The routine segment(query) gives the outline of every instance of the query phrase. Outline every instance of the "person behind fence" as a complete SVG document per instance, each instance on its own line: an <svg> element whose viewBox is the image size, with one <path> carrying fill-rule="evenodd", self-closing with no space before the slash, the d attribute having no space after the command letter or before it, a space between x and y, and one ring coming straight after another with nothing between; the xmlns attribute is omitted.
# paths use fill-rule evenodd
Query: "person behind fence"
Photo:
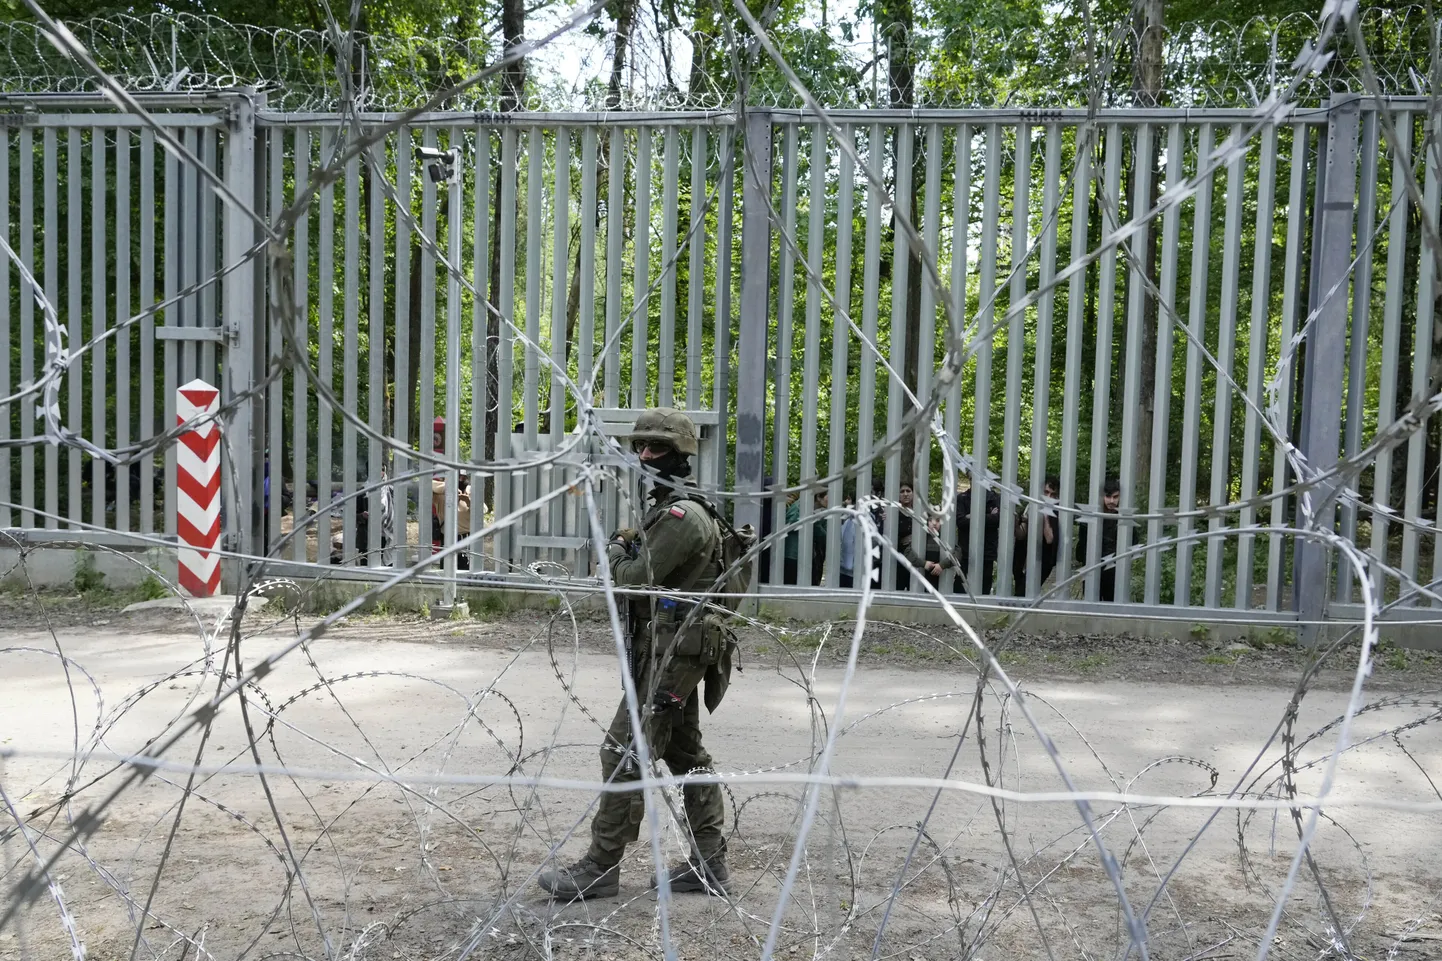
<svg viewBox="0 0 1442 961"><path fill-rule="evenodd" d="M1040 536L1037 543L1037 552L1039 564L1037 581L1039 591L1057 564L1059 545L1059 535L1055 507L1049 504L1038 508ZM1013 556L1013 577L1012 592L1014 596L1025 596L1027 588L1026 584L1029 547L1027 535L1028 529L1029 508L1024 504L1019 510L1019 515L1015 530L1016 541ZM1052 475L1045 478L1043 486L1043 498L1054 503L1059 493L1059 479Z"/></svg>
<svg viewBox="0 0 1442 961"><path fill-rule="evenodd" d="M908 534L903 540L901 548L904 555L925 577L933 587L939 588L943 572L957 569L958 563L956 555L944 547L939 534L941 519L937 514L928 518L925 530L922 534Z"/></svg>
<svg viewBox="0 0 1442 961"><path fill-rule="evenodd" d="M983 542L981 595L987 595L991 593L999 550L1000 504L1000 493L994 490L986 490L983 500ZM958 558L964 579L970 572L970 553L973 510L971 487L969 483L966 489L957 493L956 512ZM963 580L958 580L958 590L969 589Z"/></svg>
<svg viewBox="0 0 1442 961"><path fill-rule="evenodd" d="M855 559L860 540L859 525L856 513L847 513L840 524L838 571L838 584L841 589L853 589L854 583ZM854 499L848 495L843 495L843 506L849 510L854 509Z"/></svg>
<svg viewBox="0 0 1442 961"><path fill-rule="evenodd" d="M432 548L436 551L442 550L444 542L444 512L446 508L447 476L444 469L439 469L432 475L430 504ZM469 490L469 477L464 473L457 473L456 519L456 540L469 536L471 526L472 502ZM438 416L434 419L432 451L443 456L445 450L446 424L444 417ZM469 569L469 553L464 551L457 555L457 569Z"/></svg>
<svg viewBox="0 0 1442 961"><path fill-rule="evenodd" d="M1101 505L1104 516L1101 522L1101 537L1099 557L1104 560L1116 554L1118 539L1118 521L1116 516L1119 510L1120 492L1120 481L1114 477L1108 477L1105 482ZM1116 569L1113 561L1101 567L1099 574L1100 600L1110 602L1115 601L1115 585ZM1075 559L1079 569L1087 564L1089 534L1092 523L1084 517L1081 521L1075 552Z"/></svg>
<svg viewBox="0 0 1442 961"><path fill-rule="evenodd" d="M653 591L657 588L682 592L708 590L723 570L721 519L696 490L683 486L698 448L696 425L683 413L667 407L642 412L631 435L631 444L654 483L650 496L652 502L637 530L618 530L606 547L612 581L619 588L652 588L652 592L632 594L627 603L630 667L650 758L663 760L675 776L712 770L712 760L702 743L700 720L703 678L707 710L717 707L728 683L734 641L722 618L712 614L686 619L692 604ZM619 892L620 865L627 845L637 840L646 810L642 791L602 792L592 824L589 850L577 863L541 872L538 884L559 901L614 896ZM668 871L671 891L725 893L728 883L722 789L715 783L685 785L681 794L692 846L691 856ZM643 774L624 697L612 720L600 752L602 779L611 784L637 781Z"/></svg>
<svg viewBox="0 0 1442 961"><path fill-rule="evenodd" d="M899 503L902 509L897 512L897 546L904 555L912 537L913 520L909 513L914 508L914 489L911 481L903 481L899 488ZM911 584L910 573L905 564L897 559L895 590L900 591L909 591Z"/></svg>

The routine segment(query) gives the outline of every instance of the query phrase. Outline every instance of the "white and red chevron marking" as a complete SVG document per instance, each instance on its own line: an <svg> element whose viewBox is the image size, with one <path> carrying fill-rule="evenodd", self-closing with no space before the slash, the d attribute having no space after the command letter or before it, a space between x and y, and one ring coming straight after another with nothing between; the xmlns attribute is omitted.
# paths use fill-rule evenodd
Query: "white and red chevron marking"
<svg viewBox="0 0 1442 961"><path fill-rule="evenodd" d="M213 596L219 590L221 570L218 555L214 553L220 539L220 433L216 421L211 421L182 434L177 445L177 463L176 531L182 546L178 551L180 587L193 597ZM176 404L177 426L201 415L216 413L219 391L198 379L178 388Z"/></svg>

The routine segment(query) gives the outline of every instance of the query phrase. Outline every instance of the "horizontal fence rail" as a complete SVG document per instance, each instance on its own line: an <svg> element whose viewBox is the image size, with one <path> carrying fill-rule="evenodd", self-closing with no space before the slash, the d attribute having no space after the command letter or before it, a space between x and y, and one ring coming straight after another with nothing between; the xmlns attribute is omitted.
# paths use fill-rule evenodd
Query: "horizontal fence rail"
<svg viewBox="0 0 1442 961"><path fill-rule="evenodd" d="M258 504L256 547L293 562L369 571L410 563L577 478L578 458L525 466L562 448L581 426L574 383L617 435L634 410L659 403L696 412L704 433L697 482L714 491L814 488L762 501L762 530L795 526L762 554L761 577L776 590L839 589L861 570L843 571L844 518L825 508L879 493L893 503L880 516L887 539L923 552L926 512L948 507L932 556L959 559L938 587L1081 610L1110 601L1190 616L1288 615L1319 589L1338 613L1359 601L1361 584L1339 563L1320 585L1298 583L1296 461L1352 460L1382 438L1428 379L1436 286L1405 177L1410 170L1435 221L1440 209L1438 165L1425 163L1426 105L1402 98L1377 106L1352 100L1346 129L1337 104L1259 119L1246 110L882 111L752 113L748 128L730 114L427 115L389 133L324 181L345 117L257 110L244 125L222 110L161 113L166 130L227 183L240 176L271 224L309 195L286 240L290 260L271 259L243 281L228 273L227 211L195 169L158 145L155 133L105 111L39 115L0 131L2 234L54 304L71 346L120 329L70 365L61 393L64 427L105 448L127 448L174 426L174 387L197 377L219 384L256 358L282 357L284 317L268 291L288 290L308 344L267 387L239 457ZM174 451L120 468L47 442L28 398L0 419L0 527L174 534ZM1438 565L1438 430L1432 423L1343 483L1334 528L1414 583L1429 584ZM456 577L591 573L585 498L567 494L446 564ZM35 380L46 364L43 318L28 286L9 259L0 264L0 335L12 345L0 396ZM938 386L942 433L870 460ZM639 502L635 476L622 471L601 493L604 522L621 527ZM1322 226L1328 177L1355 177L1350 232ZM738 410L764 410L760 467L739 453ZM1374 565L1371 586L1386 604L1418 605L1405 582ZM1341 411L1334 450L1308 449L1329 436L1308 418L1330 395ZM881 589L921 593L925 586L888 555L877 577ZM969 345L959 376L939 382L951 341ZM411 448L411 456L381 450L350 418ZM766 153L763 189L747 190L748 157ZM478 467L461 475L428 466L431 454ZM904 213L928 254L919 259L897 224ZM1115 520L1100 513L1111 480L1121 489ZM764 365L741 365L743 343L763 346ZM947 446L969 466L946 485ZM299 519L314 522L281 548Z"/></svg>

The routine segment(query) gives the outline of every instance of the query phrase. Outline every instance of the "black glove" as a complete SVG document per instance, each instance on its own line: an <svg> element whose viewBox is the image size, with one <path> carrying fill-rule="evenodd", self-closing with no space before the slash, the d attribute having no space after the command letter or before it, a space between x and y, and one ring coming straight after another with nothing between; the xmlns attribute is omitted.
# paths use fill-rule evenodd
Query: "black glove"
<svg viewBox="0 0 1442 961"><path fill-rule="evenodd" d="M669 711L680 711L685 707L686 699L668 691L658 690L653 697L652 714L657 715L665 714Z"/></svg>

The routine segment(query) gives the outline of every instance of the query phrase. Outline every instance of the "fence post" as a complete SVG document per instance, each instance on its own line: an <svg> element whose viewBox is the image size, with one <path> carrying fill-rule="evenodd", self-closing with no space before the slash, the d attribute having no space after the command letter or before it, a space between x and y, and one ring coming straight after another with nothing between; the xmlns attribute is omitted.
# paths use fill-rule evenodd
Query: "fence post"
<svg viewBox="0 0 1442 961"><path fill-rule="evenodd" d="M743 162L741 286L736 395L735 483L739 494L760 492L764 474L769 300L770 229L769 205L772 179L772 117L767 111L747 111ZM736 501L735 522L738 526L749 523L761 531L761 500L753 497Z"/></svg>
<svg viewBox="0 0 1442 961"><path fill-rule="evenodd" d="M257 365L264 365L265 324L260 322L263 312L256 311L259 288L253 259L240 264L257 240L252 213L255 207L257 172L255 130L256 94L247 89L230 99L224 159L224 182L237 203L224 205L223 264L234 268L222 278L222 324L226 342L222 403L231 406L222 421L232 468L223 472L222 488L238 483L224 512L228 548L245 553L260 553L257 537L263 528L261 511L264 500L264 451L256 448L264 437L256 433L258 398L234 403L256 383ZM243 575L243 563L232 563L225 581L230 592L239 592ZM323 538L320 551L326 551Z"/></svg>
<svg viewBox="0 0 1442 961"><path fill-rule="evenodd" d="M1308 335L1303 388L1303 424L1299 446L1311 471L1324 472L1335 466L1340 456L1341 414L1350 299L1348 282L1353 246L1360 101L1356 95L1345 95L1331 100L1322 166L1317 241L1314 246L1313 283L1308 312L1317 316ZM1327 575L1331 552L1325 545L1298 537L1294 550L1294 606L1303 622L1317 622L1325 617L1333 579ZM1298 498L1297 526L1328 530L1334 529L1336 480L1328 480ZM1319 625L1303 626L1301 641L1314 646L1322 637Z"/></svg>

